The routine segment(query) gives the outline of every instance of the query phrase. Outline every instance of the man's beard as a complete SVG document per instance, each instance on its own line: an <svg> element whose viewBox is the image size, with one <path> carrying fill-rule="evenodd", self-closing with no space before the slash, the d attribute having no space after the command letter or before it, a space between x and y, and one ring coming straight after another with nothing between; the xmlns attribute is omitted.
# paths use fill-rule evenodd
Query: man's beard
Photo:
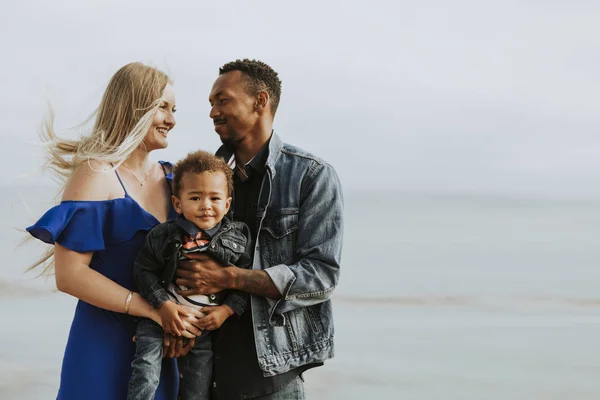
<svg viewBox="0 0 600 400"><path fill-rule="evenodd" d="M221 138L221 141L224 147L229 150L233 152L238 149L242 142L243 142L243 138L231 137L227 138L224 138L226 139Z"/></svg>

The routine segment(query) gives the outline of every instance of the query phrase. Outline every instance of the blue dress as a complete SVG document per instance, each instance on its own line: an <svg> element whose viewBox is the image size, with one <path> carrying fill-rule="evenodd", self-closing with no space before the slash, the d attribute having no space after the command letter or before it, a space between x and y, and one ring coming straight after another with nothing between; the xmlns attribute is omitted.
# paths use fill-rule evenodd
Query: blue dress
<svg viewBox="0 0 600 400"><path fill-rule="evenodd" d="M49 210L33 226L26 228L33 236L49 244L57 243L71 250L79 252L94 252L90 267L120 285L130 290L135 290L133 275L133 264L149 230L160 222L128 195L124 185L125 197L104 201L64 201ZM76 308L67 343L62 366L60 386L57 398L67 400L115 400L126 399L128 382L131 374L131 364L135 351L135 345L132 341L135 331L134 317L105 310L79 300ZM173 400L177 398L178 384L178 373L175 359L165 359L163 363L160 384L156 394L156 400ZM171 167L169 163L161 162L168 182L172 179L171 173L166 172L165 165ZM175 212L172 208L168 219L175 218Z"/></svg>

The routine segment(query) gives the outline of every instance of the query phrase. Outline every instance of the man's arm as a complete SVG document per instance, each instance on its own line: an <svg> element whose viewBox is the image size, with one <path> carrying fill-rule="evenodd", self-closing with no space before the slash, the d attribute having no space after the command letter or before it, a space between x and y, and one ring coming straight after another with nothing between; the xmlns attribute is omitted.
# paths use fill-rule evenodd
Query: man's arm
<svg viewBox="0 0 600 400"><path fill-rule="evenodd" d="M192 253L185 256L194 262L181 262L177 272L176 284L192 288L179 293L185 296L197 294L210 294L219 292L228 289L232 289L273 299L277 299L281 298L281 294L270 277L265 271L244 269L234 266L223 267L219 264L211 257L205 254L199 253Z"/></svg>
<svg viewBox="0 0 600 400"><path fill-rule="evenodd" d="M281 294L271 278L265 271L257 270L250 270L233 267L229 270L230 278L230 286L237 290L273 299L277 299L281 298Z"/></svg>
<svg viewBox="0 0 600 400"><path fill-rule="evenodd" d="M235 261L236 266L231 265L224 268L211 257L204 253L192 253L185 256L197 262L181 262L177 272L177 278L176 283L192 289L179 292L184 296L215 293L228 289L245 292L246 296L238 297L241 293L230 293L225 300L235 300L241 304L237 309L232 308L236 313L241 314L238 309L246 307L249 300L247 294L253 294L273 299L281 298L281 294L269 276L264 271L247 269L252 265L252 250L250 246L250 239L251 233L246 224L235 222L236 228L247 239L244 253Z"/></svg>
<svg viewBox="0 0 600 400"><path fill-rule="evenodd" d="M282 296L277 302L269 302L271 322L282 323L281 314L290 311L314 305L328 300L336 287L339 279L343 234L343 195L339 179L334 169L328 164L315 162L304 179L298 211L298 230L294 257L296 261L290 264L280 264L264 269Z"/></svg>

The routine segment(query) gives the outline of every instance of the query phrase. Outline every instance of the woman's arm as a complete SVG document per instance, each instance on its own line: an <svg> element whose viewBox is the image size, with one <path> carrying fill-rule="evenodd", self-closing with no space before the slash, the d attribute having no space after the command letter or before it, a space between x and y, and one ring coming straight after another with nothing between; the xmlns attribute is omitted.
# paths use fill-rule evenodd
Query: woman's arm
<svg viewBox="0 0 600 400"><path fill-rule="evenodd" d="M111 311L125 313L127 298L130 291L111 280L89 267L89 263L93 253L77 253L55 243L55 275L57 288L62 292L69 294L97 307ZM162 322L159 313L142 297L137 293L133 293L128 310L128 314L151 319L162 326ZM182 335L191 339L202 333L196 326L199 318L204 317L201 312L189 309L189 316L182 319L186 330ZM185 354L189 349L189 345L184 353L180 351L175 354Z"/></svg>
<svg viewBox="0 0 600 400"><path fill-rule="evenodd" d="M126 309L126 304L130 291L89 267L93 253L81 253L68 249L55 242L55 276L57 288L61 291L72 295L88 303L103 309L116 312L125 313ZM93 161L89 163L84 163L70 178L63 194L63 200L87 200L102 201L122 196L122 189L111 170L110 165ZM128 314L152 319L160 325L161 321L159 313L142 297L137 293L133 293L128 308ZM190 317L186 319L186 330L195 335L201 333L192 324L201 313L197 316L190 312Z"/></svg>
<svg viewBox="0 0 600 400"><path fill-rule="evenodd" d="M121 286L89 267L93 253L77 253L55 243L55 277L58 290L74 296L97 307L116 312L124 313L129 290ZM161 325L160 315L137 293L133 293L129 307L129 314L152 319Z"/></svg>
<svg viewBox="0 0 600 400"><path fill-rule="evenodd" d="M55 243L55 277L58 290L72 295L88 303L107 310L124 313L129 290L121 286L89 267L93 253L78 253ZM118 197L120 187L109 164L93 161L82 164L69 179L62 196L62 200L87 200L102 201ZM131 299L129 307L129 314L149 318L160 323L160 318L157 312L138 294L134 293Z"/></svg>

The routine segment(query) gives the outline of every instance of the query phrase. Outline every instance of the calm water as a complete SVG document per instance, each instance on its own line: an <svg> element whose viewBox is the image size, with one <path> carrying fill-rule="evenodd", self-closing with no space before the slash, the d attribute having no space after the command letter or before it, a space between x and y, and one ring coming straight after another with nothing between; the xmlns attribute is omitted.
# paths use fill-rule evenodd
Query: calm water
<svg viewBox="0 0 600 400"><path fill-rule="evenodd" d="M567 202L371 193L347 193L346 200L347 223L342 278L334 298L337 338L337 358L305 375L311 399L505 399L600 399L600 360L597 341L600 336L600 245L600 202ZM49 399L56 394L61 359L75 302L71 297L51 291L51 283L22 274L25 263L43 248L37 244L15 251L20 235L8 227L26 225L29 219L23 205L14 204L20 191L34 214L42 210L51 194L47 188L5 188L0 211L6 227L0 231L0 245L5 259L0 274L0 399Z"/></svg>

